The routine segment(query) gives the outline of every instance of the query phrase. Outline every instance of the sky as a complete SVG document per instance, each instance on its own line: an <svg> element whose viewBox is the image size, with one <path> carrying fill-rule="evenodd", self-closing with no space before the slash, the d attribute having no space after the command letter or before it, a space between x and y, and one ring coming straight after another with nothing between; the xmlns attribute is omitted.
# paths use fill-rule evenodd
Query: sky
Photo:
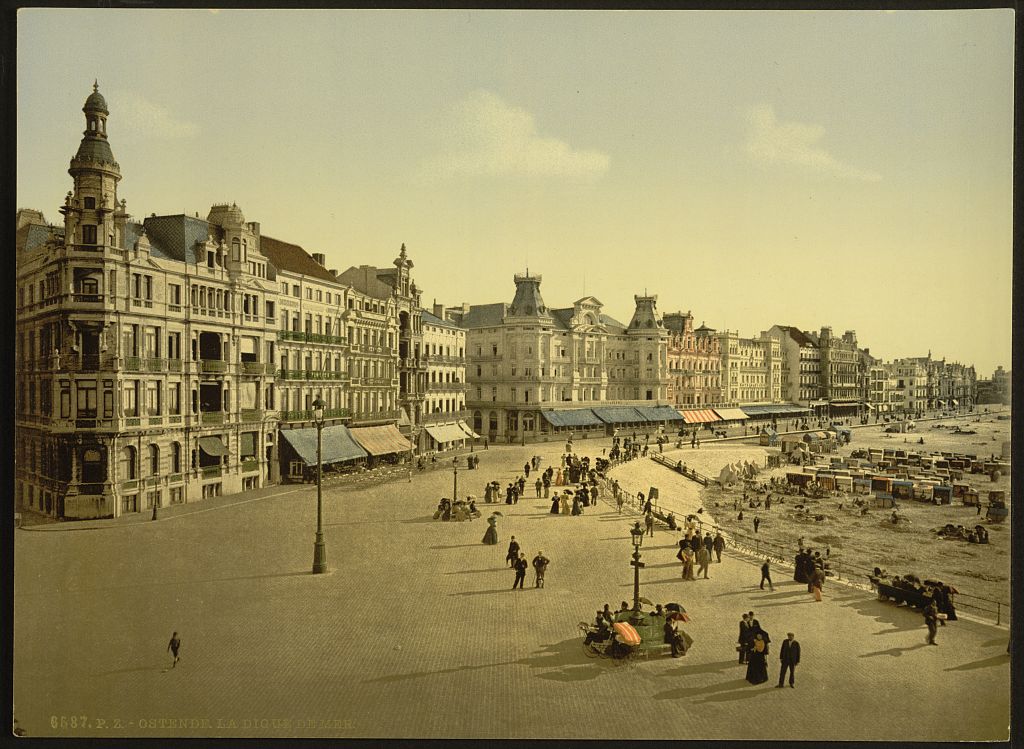
<svg viewBox="0 0 1024 749"><path fill-rule="evenodd" d="M515 272L540 274L544 301L554 309L594 295L609 315L628 323L635 294L656 294L661 313L690 310L699 323L753 337L775 324L856 331L860 345L882 358L926 355L975 364L981 377L1011 363L1013 12L1008 9L934 11L445 11L33 9L18 12L17 201L54 221L71 181L66 171L85 127L81 107L96 78L109 106L108 135L123 176L118 190L133 215L208 212L213 203L236 202L264 234L326 254L328 268L389 264L405 242L424 304L512 302Z"/></svg>

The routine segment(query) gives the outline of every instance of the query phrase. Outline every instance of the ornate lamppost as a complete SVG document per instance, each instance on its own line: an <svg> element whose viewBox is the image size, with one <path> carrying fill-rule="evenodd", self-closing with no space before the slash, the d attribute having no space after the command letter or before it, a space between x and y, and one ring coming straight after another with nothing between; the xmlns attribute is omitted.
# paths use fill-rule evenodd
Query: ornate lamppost
<svg viewBox="0 0 1024 749"><path fill-rule="evenodd" d="M453 469L453 489L452 506L458 499L458 490L457 488L458 484L457 480L458 470L458 456L455 456L452 461Z"/></svg>
<svg viewBox="0 0 1024 749"><path fill-rule="evenodd" d="M324 422L324 409L326 404L318 396L312 404L313 419L317 429L317 526L315 538L312 574L319 574L327 572L327 557L322 528L322 433Z"/></svg>
<svg viewBox="0 0 1024 749"><path fill-rule="evenodd" d="M639 522L637 521L632 529L630 529L631 538L634 549L631 564L634 568L634 594L633 611L628 622L635 626L644 621L640 611L639 578L639 569L645 566L641 561L640 548L643 542L644 531L641 527Z"/></svg>

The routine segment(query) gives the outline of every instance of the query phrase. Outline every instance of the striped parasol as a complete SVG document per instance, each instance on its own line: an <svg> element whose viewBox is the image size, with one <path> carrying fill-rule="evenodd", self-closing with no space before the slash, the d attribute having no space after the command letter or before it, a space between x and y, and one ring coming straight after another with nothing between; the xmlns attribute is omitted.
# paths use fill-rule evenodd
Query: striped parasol
<svg viewBox="0 0 1024 749"><path fill-rule="evenodd" d="M641 637L635 628L630 624L626 622L614 622L612 627L622 643L628 645L639 645L641 641Z"/></svg>

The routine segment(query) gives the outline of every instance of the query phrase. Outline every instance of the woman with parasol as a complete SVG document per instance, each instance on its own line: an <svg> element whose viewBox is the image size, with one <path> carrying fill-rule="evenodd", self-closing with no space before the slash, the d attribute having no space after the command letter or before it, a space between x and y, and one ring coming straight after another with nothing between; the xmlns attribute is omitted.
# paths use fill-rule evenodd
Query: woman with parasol
<svg viewBox="0 0 1024 749"><path fill-rule="evenodd" d="M496 530L497 517L501 516L500 512L495 512L487 519L488 527L482 540L482 544L495 545L498 543L498 538Z"/></svg>
<svg viewBox="0 0 1024 749"><path fill-rule="evenodd" d="M746 673L746 680L752 684L759 684L768 681L767 666L768 645L762 633L758 632L755 636L753 641L753 645L748 654L748 667Z"/></svg>

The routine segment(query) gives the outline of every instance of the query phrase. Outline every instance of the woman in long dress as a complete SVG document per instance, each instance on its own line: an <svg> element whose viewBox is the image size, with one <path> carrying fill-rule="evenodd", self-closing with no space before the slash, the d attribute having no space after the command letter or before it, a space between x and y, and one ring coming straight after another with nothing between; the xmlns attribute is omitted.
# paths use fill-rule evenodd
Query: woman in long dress
<svg viewBox="0 0 1024 749"><path fill-rule="evenodd" d="M560 498L557 492L553 497L550 510L550 514L558 515L560 511Z"/></svg>
<svg viewBox="0 0 1024 749"><path fill-rule="evenodd" d="M482 544L495 545L498 543L498 538L496 530L496 523L497 521L496 516L493 515L487 519L488 527L482 540Z"/></svg>
<svg viewBox="0 0 1024 749"><path fill-rule="evenodd" d="M555 484L557 486L564 486L564 481L563 472L561 468L557 470Z"/></svg>
<svg viewBox="0 0 1024 749"><path fill-rule="evenodd" d="M562 515L570 515L570 507L568 499L568 495L563 493L560 497L560 507Z"/></svg>
<svg viewBox="0 0 1024 749"><path fill-rule="evenodd" d="M748 667L746 673L746 680L752 684L759 684L768 681L767 664L767 657L768 651L767 644L762 636L759 632L754 638L753 645L748 655Z"/></svg>
<svg viewBox="0 0 1024 749"><path fill-rule="evenodd" d="M571 515L575 516L582 514L582 509L578 497L574 495L572 501Z"/></svg>
<svg viewBox="0 0 1024 749"><path fill-rule="evenodd" d="M695 580L694 569L694 554L692 549L688 546L682 550L683 559L682 560L682 579L690 581Z"/></svg>

